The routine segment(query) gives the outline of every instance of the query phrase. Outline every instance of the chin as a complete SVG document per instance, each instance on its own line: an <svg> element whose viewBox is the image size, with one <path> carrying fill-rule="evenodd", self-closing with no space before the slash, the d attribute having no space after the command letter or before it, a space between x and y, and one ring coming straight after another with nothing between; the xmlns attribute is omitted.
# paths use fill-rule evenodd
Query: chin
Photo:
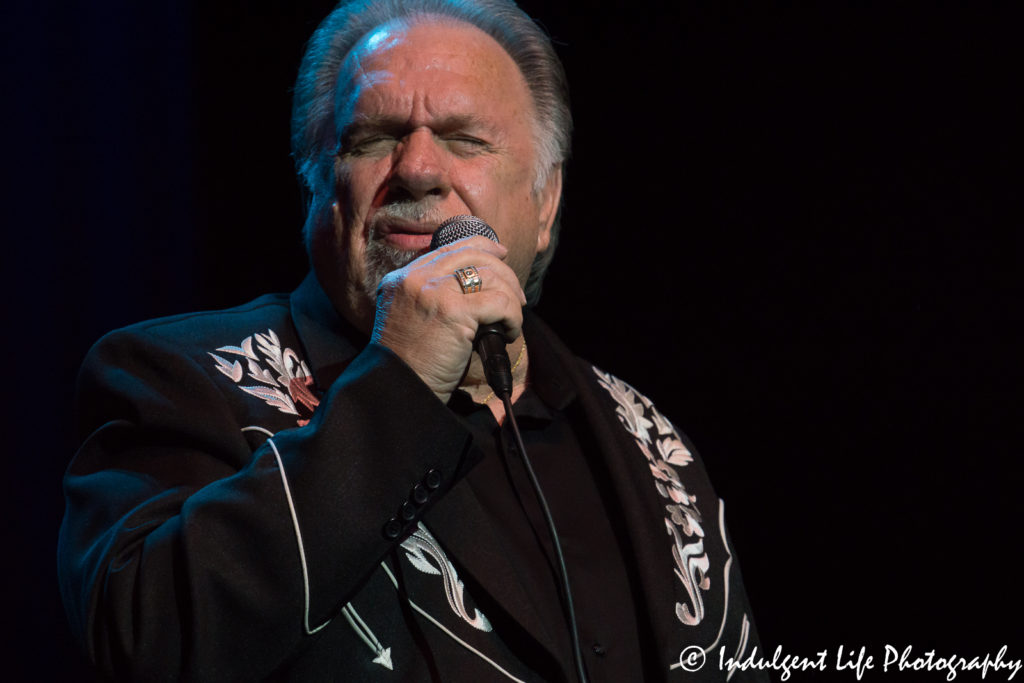
<svg viewBox="0 0 1024 683"><path fill-rule="evenodd" d="M418 257L425 250L406 250L395 247L386 243L382 240L371 240L367 245L364 256L365 266L363 281L364 290L375 302L377 290L383 278L389 273L407 265Z"/></svg>

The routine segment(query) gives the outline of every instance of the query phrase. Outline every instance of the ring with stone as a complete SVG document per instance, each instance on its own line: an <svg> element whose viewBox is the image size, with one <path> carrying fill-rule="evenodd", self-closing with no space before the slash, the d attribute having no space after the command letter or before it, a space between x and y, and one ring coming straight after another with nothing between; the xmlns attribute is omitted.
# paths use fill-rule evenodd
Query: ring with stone
<svg viewBox="0 0 1024 683"><path fill-rule="evenodd" d="M478 271L475 266L466 266L468 267L456 269L454 275L458 282L464 294L474 293L480 291L482 287L482 281Z"/></svg>

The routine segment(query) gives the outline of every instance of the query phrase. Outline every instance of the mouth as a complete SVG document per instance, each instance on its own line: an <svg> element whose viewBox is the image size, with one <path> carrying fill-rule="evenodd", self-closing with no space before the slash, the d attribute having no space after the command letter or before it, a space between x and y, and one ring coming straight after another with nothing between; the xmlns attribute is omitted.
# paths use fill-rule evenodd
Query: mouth
<svg viewBox="0 0 1024 683"><path fill-rule="evenodd" d="M422 223L392 219L388 219L377 226L376 231L379 238L392 247L405 251L425 251L429 249L433 234L438 227L438 223Z"/></svg>

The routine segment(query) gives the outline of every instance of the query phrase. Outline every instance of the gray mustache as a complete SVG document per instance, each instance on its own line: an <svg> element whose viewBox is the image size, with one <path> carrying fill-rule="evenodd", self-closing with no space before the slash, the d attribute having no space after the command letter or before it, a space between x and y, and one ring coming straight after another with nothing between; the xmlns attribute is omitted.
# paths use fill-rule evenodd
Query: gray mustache
<svg viewBox="0 0 1024 683"><path fill-rule="evenodd" d="M436 221L440 222L444 217L438 207L439 201L432 199L425 199L417 201L404 201L383 205L376 212L376 219L389 218L418 222Z"/></svg>

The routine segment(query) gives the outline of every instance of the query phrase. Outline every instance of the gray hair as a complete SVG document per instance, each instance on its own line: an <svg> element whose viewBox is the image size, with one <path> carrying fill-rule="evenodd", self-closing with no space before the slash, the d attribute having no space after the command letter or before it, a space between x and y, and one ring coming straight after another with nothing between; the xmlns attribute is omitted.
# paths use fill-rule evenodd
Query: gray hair
<svg viewBox="0 0 1024 683"><path fill-rule="evenodd" d="M537 191L543 187L552 169L566 161L569 155L572 122L564 70L546 34L511 0L343 0L317 28L307 45L294 90L291 132L292 152L298 173L305 187L323 206L309 206L310 213L322 210L334 188L334 157L337 150L336 99L339 75L346 57L363 37L379 26L398 20L414 20L433 16L465 22L490 35L511 56L523 75L532 97L536 116L535 133L538 162L534 186ZM561 220L559 205L548 248L535 258L525 289L529 305L535 304L540 294L542 280L555 251Z"/></svg>

